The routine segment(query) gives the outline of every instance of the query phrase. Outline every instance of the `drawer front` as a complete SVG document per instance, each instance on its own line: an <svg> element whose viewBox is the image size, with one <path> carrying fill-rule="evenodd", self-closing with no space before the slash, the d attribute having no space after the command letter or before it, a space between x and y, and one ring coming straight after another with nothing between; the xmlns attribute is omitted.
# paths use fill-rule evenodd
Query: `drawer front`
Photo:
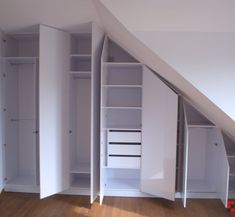
<svg viewBox="0 0 235 217"><path fill-rule="evenodd" d="M141 143L141 132L124 132L112 131L110 132L109 130L108 135L108 142L111 143L109 142L118 143Z"/></svg>
<svg viewBox="0 0 235 217"><path fill-rule="evenodd" d="M118 145L110 145L109 143L108 148L108 154L115 155L141 155L141 145L125 145L127 144L120 145L116 144Z"/></svg>
<svg viewBox="0 0 235 217"><path fill-rule="evenodd" d="M140 168L140 157L120 157L114 156L116 157L110 156L108 156L108 167L113 168L129 168L136 169Z"/></svg>

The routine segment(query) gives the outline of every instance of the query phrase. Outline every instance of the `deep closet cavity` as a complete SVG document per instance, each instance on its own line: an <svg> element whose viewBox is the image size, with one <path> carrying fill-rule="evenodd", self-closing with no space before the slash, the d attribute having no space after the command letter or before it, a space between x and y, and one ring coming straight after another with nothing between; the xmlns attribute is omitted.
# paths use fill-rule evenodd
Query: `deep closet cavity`
<svg viewBox="0 0 235 217"><path fill-rule="evenodd" d="M70 81L70 150L70 183L71 187L81 190L87 194L89 194L90 189L91 163L91 105L92 100L91 97L91 49L92 39L91 34L82 34L71 34L71 53L70 60L71 64Z"/></svg>
<svg viewBox="0 0 235 217"><path fill-rule="evenodd" d="M33 35L22 34L18 35L7 35L5 41L6 55L3 59L3 83L4 87L3 87L5 102L4 110L5 128L5 160L6 167L5 176L6 186L5 190L34 191L39 184L38 157L38 86L38 65L39 61L38 56L38 35L34 34Z"/></svg>

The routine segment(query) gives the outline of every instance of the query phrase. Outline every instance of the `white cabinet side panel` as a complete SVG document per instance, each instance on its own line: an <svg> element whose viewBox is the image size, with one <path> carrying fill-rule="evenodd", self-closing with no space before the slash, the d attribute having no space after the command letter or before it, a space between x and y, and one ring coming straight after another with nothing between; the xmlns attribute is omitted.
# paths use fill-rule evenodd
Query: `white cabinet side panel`
<svg viewBox="0 0 235 217"><path fill-rule="evenodd" d="M69 35L62 31L45 26L40 26L40 54L39 77L39 122L40 156L40 188L41 198L49 196L67 189L69 185L69 162L68 123L69 119L68 116L69 92L68 87L69 77Z"/></svg>
<svg viewBox="0 0 235 217"><path fill-rule="evenodd" d="M101 54L104 34L102 30L94 23L92 25L92 70L91 101L91 196L90 200L91 204L95 200L99 193L100 167L100 111L100 78Z"/></svg>
<svg viewBox="0 0 235 217"><path fill-rule="evenodd" d="M4 97L3 92L4 94L3 85L3 73L4 68L2 59L0 59L0 194L4 187L5 167L4 154L4 147L3 145L5 140L4 137L5 127L4 120L5 120L3 112L4 102ZM0 31L0 58L3 57L3 39L3 35Z"/></svg>
<svg viewBox="0 0 235 217"><path fill-rule="evenodd" d="M183 161L183 172L182 195L183 206L186 207L187 199L187 189L188 171L188 148L189 138L188 126L186 114L185 109L184 107L184 144Z"/></svg>
<svg viewBox="0 0 235 217"><path fill-rule="evenodd" d="M216 168L217 168L217 188L218 196L221 200L223 203L226 208L227 206L228 195L229 187L229 165L227 157L224 143L221 131L219 130L217 130L218 146L218 156Z"/></svg>
<svg viewBox="0 0 235 217"><path fill-rule="evenodd" d="M176 94L168 87L151 71L148 68L144 67L143 78L143 101L142 124L142 151L141 174L141 191L167 199L174 200L175 196L175 185L176 163L177 115L177 104L178 98Z"/></svg>

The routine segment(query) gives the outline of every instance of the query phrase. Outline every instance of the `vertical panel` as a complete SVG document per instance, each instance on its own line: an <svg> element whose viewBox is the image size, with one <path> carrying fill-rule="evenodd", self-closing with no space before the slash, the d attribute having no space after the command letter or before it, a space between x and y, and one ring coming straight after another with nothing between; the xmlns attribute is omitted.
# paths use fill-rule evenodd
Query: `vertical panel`
<svg viewBox="0 0 235 217"><path fill-rule="evenodd" d="M95 200L99 193L100 169L100 142L99 144L100 138L100 80L101 58L101 54L104 34L102 30L94 23L92 25L92 72L91 83L92 81L91 90L91 145L91 196L90 200L91 204Z"/></svg>
<svg viewBox="0 0 235 217"><path fill-rule="evenodd" d="M217 130L217 135L218 153L217 166L216 164L217 172L217 190L218 196L221 200L225 207L227 208L227 204L229 187L229 163L228 161L223 138L221 131L218 128Z"/></svg>
<svg viewBox="0 0 235 217"><path fill-rule="evenodd" d="M142 152L141 175L141 191L160 197L172 200L175 198L175 184L176 162L177 122L177 95L168 87L152 72L146 67L144 67L143 78L143 101L142 124Z"/></svg>
<svg viewBox="0 0 235 217"><path fill-rule="evenodd" d="M40 48L39 83L39 122L40 158L40 182L41 198L43 198L62 191L68 188L69 184L69 162L68 123L69 119L68 117L69 91L68 87L69 79L69 35L62 31L45 26L40 26Z"/></svg>
<svg viewBox="0 0 235 217"><path fill-rule="evenodd" d="M3 35L0 31L0 194L4 187L4 183L5 171L4 173L5 168L4 153L4 135L3 135L5 131L4 122L5 118L4 117L3 111L4 103L4 98L3 93L4 95L3 86L3 73L4 68L3 65L3 61L1 57L3 57Z"/></svg>
<svg viewBox="0 0 235 217"><path fill-rule="evenodd" d="M186 207L187 197L187 187L188 169L188 143L189 137L188 126L186 114L185 107L184 105L184 143L183 166L183 172L182 195L183 206Z"/></svg>
<svg viewBox="0 0 235 217"><path fill-rule="evenodd" d="M104 167L105 165L105 143L106 145L105 136L105 115L105 111L102 109L100 111L100 204L102 204L104 196L104 192L106 176L105 171L106 171ZM100 108L102 108L102 101L103 102L105 97L104 95L105 93L103 88L102 87L103 84L105 84L105 79L104 66L102 63L105 62L105 61L107 57L107 36L104 41L103 46L101 59L101 85L100 92L101 90L100 104Z"/></svg>

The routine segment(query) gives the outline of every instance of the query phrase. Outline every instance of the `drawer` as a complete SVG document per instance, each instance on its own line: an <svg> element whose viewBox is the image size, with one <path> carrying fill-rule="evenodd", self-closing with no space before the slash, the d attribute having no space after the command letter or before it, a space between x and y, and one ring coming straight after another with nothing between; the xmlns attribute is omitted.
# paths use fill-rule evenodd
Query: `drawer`
<svg viewBox="0 0 235 217"><path fill-rule="evenodd" d="M138 157L126 157L112 156L108 156L108 167L113 168L127 168L136 169L140 168L140 159L142 158Z"/></svg>
<svg viewBox="0 0 235 217"><path fill-rule="evenodd" d="M133 131L134 132L128 131L108 131L108 143L137 143L141 143L141 132L137 132Z"/></svg>
<svg viewBox="0 0 235 217"><path fill-rule="evenodd" d="M108 154L115 155L141 155L141 145L125 145L127 144L120 145L116 144L114 145L108 145Z"/></svg>

